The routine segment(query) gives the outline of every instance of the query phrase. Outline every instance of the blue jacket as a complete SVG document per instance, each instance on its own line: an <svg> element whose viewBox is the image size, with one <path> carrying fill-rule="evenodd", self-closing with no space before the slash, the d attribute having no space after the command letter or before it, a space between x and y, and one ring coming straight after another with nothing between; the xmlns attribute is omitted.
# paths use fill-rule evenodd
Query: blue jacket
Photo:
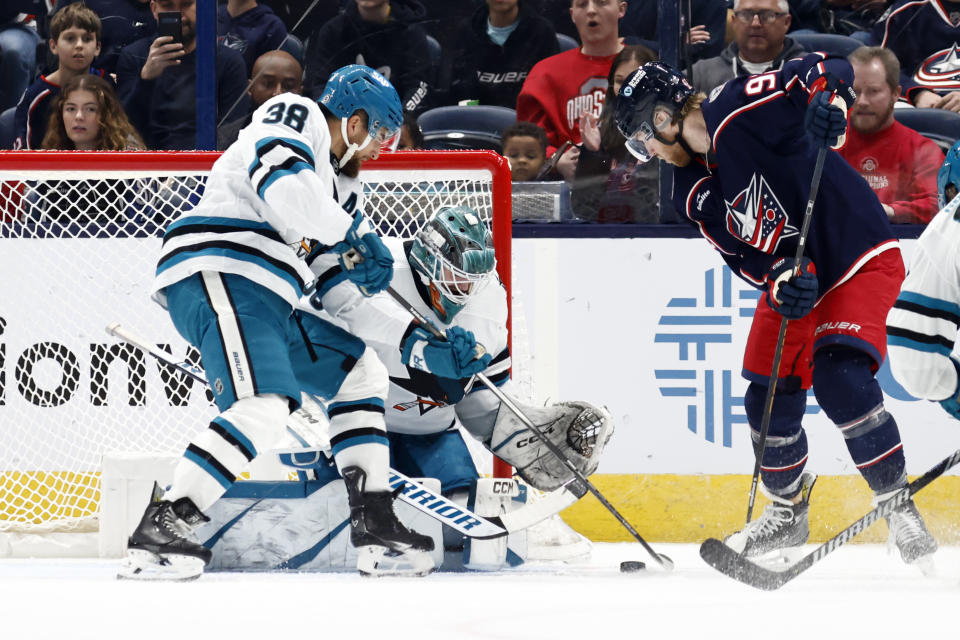
<svg viewBox="0 0 960 640"><path fill-rule="evenodd" d="M285 39L287 32L285 25L268 6L261 4L238 16L232 18L228 13L226 4L222 4L218 7L217 18L217 34L219 42L241 54L246 65L247 77L251 75L254 63L259 56L269 51L277 49Z"/></svg>

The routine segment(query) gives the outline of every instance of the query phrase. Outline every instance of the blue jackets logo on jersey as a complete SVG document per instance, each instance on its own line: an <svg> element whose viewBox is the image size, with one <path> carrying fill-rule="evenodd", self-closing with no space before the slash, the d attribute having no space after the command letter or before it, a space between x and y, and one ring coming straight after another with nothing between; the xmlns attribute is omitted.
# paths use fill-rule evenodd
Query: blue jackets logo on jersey
<svg viewBox="0 0 960 640"><path fill-rule="evenodd" d="M771 254L775 252L781 239L797 235L799 229L789 224L787 215L776 196L763 177L755 173L751 178L749 185L730 202L725 200L727 211L727 225L729 232L737 237L743 242L765 253Z"/></svg>
<svg viewBox="0 0 960 640"><path fill-rule="evenodd" d="M921 63L914 76L915 81L927 87L940 90L950 90L960 88L960 48L954 42L951 47L937 52L930 56Z"/></svg>

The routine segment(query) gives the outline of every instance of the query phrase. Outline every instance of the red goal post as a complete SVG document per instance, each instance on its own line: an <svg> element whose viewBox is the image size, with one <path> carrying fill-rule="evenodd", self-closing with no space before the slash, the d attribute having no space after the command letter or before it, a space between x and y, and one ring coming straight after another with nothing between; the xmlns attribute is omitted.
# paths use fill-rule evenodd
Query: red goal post
<svg viewBox="0 0 960 640"><path fill-rule="evenodd" d="M192 356L162 310L147 296L163 230L172 218L197 204L206 177L219 152L40 152L0 152L0 268L4 274L0 291L0 532L80 529L95 521L100 497L98 466L103 454L112 450L180 453L210 409L206 394L105 334L104 327L115 320L134 328L151 340L168 346L179 359ZM384 234L410 238L436 206L447 204L469 205L492 223L499 276L511 294L511 182L506 159L490 151L426 151L385 154L365 164L362 172L367 212ZM510 476L510 468L496 459L493 474Z"/></svg>

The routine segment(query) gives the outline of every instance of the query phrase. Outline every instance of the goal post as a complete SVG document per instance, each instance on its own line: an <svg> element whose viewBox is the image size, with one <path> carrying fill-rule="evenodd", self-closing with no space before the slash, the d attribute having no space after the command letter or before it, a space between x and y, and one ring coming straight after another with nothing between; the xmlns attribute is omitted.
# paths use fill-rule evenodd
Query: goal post
<svg viewBox="0 0 960 640"><path fill-rule="evenodd" d="M198 354L177 334L165 312L148 298L164 227L175 217L197 205L211 167L219 152L40 152L0 152L0 295L0 535L95 530L101 495L100 467L104 454L114 451L180 455L190 439L216 412L205 389L104 333L106 325L118 321L170 350L177 358L198 361ZM426 151L385 154L365 164L361 173L367 213L383 234L410 238L438 205L455 204L470 206L491 222L500 278L511 294L511 188L506 159L489 151ZM509 468L501 463L494 475L509 475Z"/></svg>

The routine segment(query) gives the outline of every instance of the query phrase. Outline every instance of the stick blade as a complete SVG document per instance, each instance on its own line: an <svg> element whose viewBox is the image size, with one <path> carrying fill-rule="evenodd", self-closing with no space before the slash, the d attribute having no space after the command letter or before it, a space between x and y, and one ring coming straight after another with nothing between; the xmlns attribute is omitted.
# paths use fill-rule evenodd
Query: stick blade
<svg viewBox="0 0 960 640"><path fill-rule="evenodd" d="M708 565L727 576L757 589L770 591L778 589L790 579L789 573L771 570L758 565L741 555L718 539L709 538L702 543L700 550L700 556Z"/></svg>

